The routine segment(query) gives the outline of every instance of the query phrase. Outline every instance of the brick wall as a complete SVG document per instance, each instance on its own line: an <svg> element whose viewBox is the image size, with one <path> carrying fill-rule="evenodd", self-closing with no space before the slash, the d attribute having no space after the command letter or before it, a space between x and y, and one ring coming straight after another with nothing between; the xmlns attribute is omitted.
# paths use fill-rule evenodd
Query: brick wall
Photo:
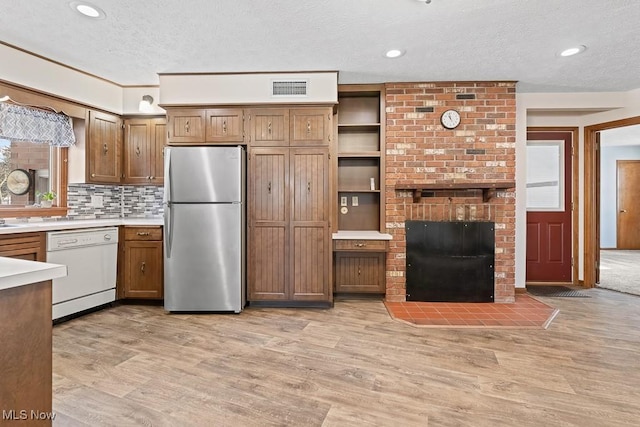
<svg viewBox="0 0 640 427"><path fill-rule="evenodd" d="M437 183L448 182L465 183L515 180L515 126L516 114L514 82L442 82L438 83L386 83L386 148L385 175L386 222L387 232L392 235L386 268L386 297L388 301L405 301L405 263L406 253L404 220L457 221L492 221L496 223L495 276L495 302L513 302L515 295L515 190L500 191L487 202L483 202L481 191L437 191L414 204L412 192L395 190L396 183ZM451 107L461 112L461 123L455 130L446 130L440 123L440 114ZM434 112L417 112L416 107L434 107ZM456 99L457 94L475 95L475 99Z"/></svg>

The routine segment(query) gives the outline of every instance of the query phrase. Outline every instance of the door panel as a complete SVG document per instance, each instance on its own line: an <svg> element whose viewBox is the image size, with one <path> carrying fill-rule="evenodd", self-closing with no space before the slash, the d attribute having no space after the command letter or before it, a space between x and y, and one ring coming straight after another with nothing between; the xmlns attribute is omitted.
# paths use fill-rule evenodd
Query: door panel
<svg viewBox="0 0 640 427"><path fill-rule="evenodd" d="M290 111L291 123L291 135L290 144L299 146L328 145L331 129L331 119L332 115L330 109L293 109Z"/></svg>
<svg viewBox="0 0 640 427"><path fill-rule="evenodd" d="M288 288L289 254L289 189L288 185L289 175L289 150L285 148L253 148L250 155L249 194L250 229L249 238L249 280L248 285L250 301L263 300L289 300Z"/></svg>
<svg viewBox="0 0 640 427"><path fill-rule="evenodd" d="M162 184L164 177L164 149L167 139L167 132L166 119L161 118L151 120L151 142L152 146L151 171L151 181L155 184Z"/></svg>
<svg viewBox="0 0 640 427"><path fill-rule="evenodd" d="M293 237L292 256L292 300L328 300L329 278L327 274L330 270L327 264L329 259L329 245L327 236L327 226L294 226L292 233Z"/></svg>
<svg viewBox="0 0 640 427"><path fill-rule="evenodd" d="M289 146L289 111L286 109L254 109L249 111L250 119L250 141L252 146Z"/></svg>
<svg viewBox="0 0 640 427"><path fill-rule="evenodd" d="M245 155L242 148L238 147L167 147L169 166L169 182L164 184L168 186L169 201L176 203L187 202L239 202L242 198L242 174Z"/></svg>
<svg viewBox="0 0 640 427"><path fill-rule="evenodd" d="M243 109L208 109L206 117L206 142L244 142Z"/></svg>
<svg viewBox="0 0 640 427"><path fill-rule="evenodd" d="M253 149L251 155L250 193L251 211L251 218L255 221L274 221L281 222L286 221L286 208L288 200L287 190L288 170L288 149Z"/></svg>
<svg viewBox="0 0 640 427"><path fill-rule="evenodd" d="M125 147L124 176L129 183L148 183L150 174L150 162L151 146L149 121L146 119L127 119L125 122Z"/></svg>
<svg viewBox="0 0 640 427"><path fill-rule="evenodd" d="M165 309L169 311L194 311L198 310L225 311L241 311L242 270L242 205L238 203L232 204L173 204L170 209L169 218L169 225L165 230L165 259L164 266L165 288Z"/></svg>
<svg viewBox="0 0 640 427"><path fill-rule="evenodd" d="M249 293L249 300L287 300L287 269L288 265L287 258L287 231L285 226L255 226L253 230L249 261L251 266Z"/></svg>
<svg viewBox="0 0 640 427"><path fill-rule="evenodd" d="M572 282L572 276L572 150L572 132L527 132L528 147L540 148L536 158L528 150L527 169L527 265L526 280L530 282ZM558 159L557 166L554 170L554 159ZM556 158L550 155L556 153Z"/></svg>
<svg viewBox="0 0 640 427"><path fill-rule="evenodd" d="M640 188L640 161L636 160L617 160L617 167L618 208L617 219L617 249L640 249L640 221L640 210L637 195Z"/></svg>
<svg viewBox="0 0 640 427"><path fill-rule="evenodd" d="M328 207L329 203L328 190L329 175L328 150L324 149L311 150L307 149L294 149L292 152L292 167L294 184L293 193L294 206L293 217L293 221L324 221L328 220Z"/></svg>

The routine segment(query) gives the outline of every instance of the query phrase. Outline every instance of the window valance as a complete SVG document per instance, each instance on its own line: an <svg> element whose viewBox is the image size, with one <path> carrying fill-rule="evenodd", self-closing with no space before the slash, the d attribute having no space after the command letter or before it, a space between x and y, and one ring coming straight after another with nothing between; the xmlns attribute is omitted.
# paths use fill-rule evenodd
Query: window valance
<svg viewBox="0 0 640 427"><path fill-rule="evenodd" d="M68 147L75 144L75 136L73 132L72 119L64 114L60 113L50 112L35 108L7 103L0 103L0 138L16 141L25 141L35 143L45 143L52 146L63 147Z"/></svg>

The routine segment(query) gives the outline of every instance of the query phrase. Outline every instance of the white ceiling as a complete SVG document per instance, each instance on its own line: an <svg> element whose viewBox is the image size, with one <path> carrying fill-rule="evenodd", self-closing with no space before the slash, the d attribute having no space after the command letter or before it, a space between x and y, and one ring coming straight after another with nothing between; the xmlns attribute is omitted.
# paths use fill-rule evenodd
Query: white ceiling
<svg viewBox="0 0 640 427"><path fill-rule="evenodd" d="M640 0L433 0L428 4L414 0L266 0L258 1L236 0L90 0L108 14L105 20L91 20L74 12L65 0L0 1L0 41L123 85L154 85L158 83L157 73L186 72L294 71L338 70L340 83L366 83L411 81L517 80L519 92L623 91L640 88L640 56L637 51L640 38ZM562 58L556 54L563 49L578 44L587 45L587 51L574 57ZM389 48L406 49L406 55L394 60L386 59L383 54Z"/></svg>

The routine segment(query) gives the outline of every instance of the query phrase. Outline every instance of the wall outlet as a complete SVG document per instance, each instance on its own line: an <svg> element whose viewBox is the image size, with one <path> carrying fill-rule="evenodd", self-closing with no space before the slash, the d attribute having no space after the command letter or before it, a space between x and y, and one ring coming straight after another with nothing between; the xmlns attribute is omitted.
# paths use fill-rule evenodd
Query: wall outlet
<svg viewBox="0 0 640 427"><path fill-rule="evenodd" d="M352 196L352 206L358 206L359 201L358 200L358 196Z"/></svg>
<svg viewBox="0 0 640 427"><path fill-rule="evenodd" d="M340 206L344 207L348 206L347 197L345 196L341 196L341 199Z"/></svg>
<svg viewBox="0 0 640 427"><path fill-rule="evenodd" d="M103 200L103 196L101 195L92 195L91 198L91 206L96 207L104 207Z"/></svg>

